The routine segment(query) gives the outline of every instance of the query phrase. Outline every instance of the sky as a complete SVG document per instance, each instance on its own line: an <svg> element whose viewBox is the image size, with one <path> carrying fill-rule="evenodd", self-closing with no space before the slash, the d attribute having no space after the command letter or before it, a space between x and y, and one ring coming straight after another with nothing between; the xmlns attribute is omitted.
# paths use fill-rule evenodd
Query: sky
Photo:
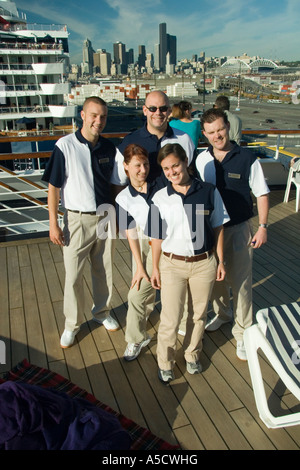
<svg viewBox="0 0 300 470"><path fill-rule="evenodd" d="M300 36L299 32L300 0L94 0L67 0L63 1L53 0L15 0L18 10L26 13L28 23L59 24L67 24L69 33L70 63L82 63L82 42L88 38L92 43L93 49L106 49L109 53L113 52L113 43L120 41L126 45L126 49L134 48L135 60L137 60L138 45L146 45L146 52L154 53L154 45L159 43L159 24L165 22L167 26L167 33L177 36L177 59L189 58L204 51L207 57L238 56L244 53L251 57L256 56L274 60L300 60Z"/></svg>

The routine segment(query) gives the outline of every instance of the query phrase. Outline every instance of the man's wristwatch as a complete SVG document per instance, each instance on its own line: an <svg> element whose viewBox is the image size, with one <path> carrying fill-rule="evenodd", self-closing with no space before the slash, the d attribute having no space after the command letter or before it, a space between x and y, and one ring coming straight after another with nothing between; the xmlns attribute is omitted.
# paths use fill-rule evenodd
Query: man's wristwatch
<svg viewBox="0 0 300 470"><path fill-rule="evenodd" d="M268 228L268 224L259 224L259 227Z"/></svg>

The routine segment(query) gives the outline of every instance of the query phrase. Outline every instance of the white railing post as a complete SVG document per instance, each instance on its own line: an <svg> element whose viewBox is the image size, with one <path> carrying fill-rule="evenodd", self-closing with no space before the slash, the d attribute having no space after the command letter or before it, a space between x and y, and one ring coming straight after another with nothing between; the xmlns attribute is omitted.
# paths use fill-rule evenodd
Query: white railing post
<svg viewBox="0 0 300 470"><path fill-rule="evenodd" d="M280 143L281 135L279 134L278 133L276 148L275 156L274 159L277 160L279 159L279 151Z"/></svg>

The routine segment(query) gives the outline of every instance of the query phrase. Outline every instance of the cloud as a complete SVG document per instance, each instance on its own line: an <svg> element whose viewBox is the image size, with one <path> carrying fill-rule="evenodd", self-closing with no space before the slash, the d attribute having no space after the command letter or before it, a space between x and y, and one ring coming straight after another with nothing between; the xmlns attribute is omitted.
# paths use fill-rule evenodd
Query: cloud
<svg viewBox="0 0 300 470"><path fill-rule="evenodd" d="M76 8L72 9L72 2L67 2L65 5L60 2L49 4L49 1L43 0L30 2L22 0L18 0L18 7L25 10L33 15L37 15L46 20L45 25L53 22L57 24L67 24L68 30L72 30L85 39L89 35L96 35L99 29L96 24L93 24L86 20L86 8L79 8L76 1ZM26 21L31 22L30 16Z"/></svg>
<svg viewBox="0 0 300 470"><path fill-rule="evenodd" d="M38 1L18 0L18 7L33 15L38 15L47 22L66 23L68 27L71 56L82 56L82 41L88 37L92 42L94 49L105 48L111 53L113 42L120 41L126 44L127 49L134 48L136 55L138 45L145 44L147 52L154 52L154 45L159 42L159 23L167 22L167 33L177 36L177 46L178 58L189 57L204 50L207 56L234 56L246 52L250 55L258 55L270 58L299 58L296 42L300 12L300 0L218 0L190 0L184 3L179 0L92 0L87 5L77 0L64 2L42 0Z"/></svg>

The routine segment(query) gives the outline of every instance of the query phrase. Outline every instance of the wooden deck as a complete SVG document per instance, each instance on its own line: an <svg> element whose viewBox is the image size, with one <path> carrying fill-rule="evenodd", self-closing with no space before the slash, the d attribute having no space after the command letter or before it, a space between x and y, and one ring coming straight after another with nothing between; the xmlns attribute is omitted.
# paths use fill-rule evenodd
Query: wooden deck
<svg viewBox="0 0 300 470"><path fill-rule="evenodd" d="M153 338L149 347L145 348L137 360L127 364L122 358L125 347L124 333L126 318L126 300L131 277L130 256L126 242L118 240L115 261L113 312L122 328L111 334L91 320L90 308L92 303L89 270L87 264L85 278L85 321L72 348L65 350L60 349L59 340L65 322L62 313L64 271L61 249L45 239L18 242L2 243L0 247L0 299L0 338L6 344L6 365L0 365L0 373L7 371L26 357L31 363L59 373L93 394L100 400L169 442L178 444L184 449L198 450L237 449L300 449L300 426L276 430L268 430L259 418L255 404L247 363L239 361L235 354L235 346L229 325L224 325L220 331L205 335L202 359L204 370L201 375L191 376L186 373L181 347L182 337L178 337L177 365L175 371L176 379L168 388L160 383L157 377L156 348L156 334L159 322L160 303L149 318L149 332ZM272 190L269 235L268 244L255 252L253 277L254 311L266 306L287 303L300 299L300 213L295 213L295 190L291 191L290 203L283 205L283 190ZM270 366L263 360L268 392L275 389L272 398L273 408L300 407L287 392Z"/></svg>

